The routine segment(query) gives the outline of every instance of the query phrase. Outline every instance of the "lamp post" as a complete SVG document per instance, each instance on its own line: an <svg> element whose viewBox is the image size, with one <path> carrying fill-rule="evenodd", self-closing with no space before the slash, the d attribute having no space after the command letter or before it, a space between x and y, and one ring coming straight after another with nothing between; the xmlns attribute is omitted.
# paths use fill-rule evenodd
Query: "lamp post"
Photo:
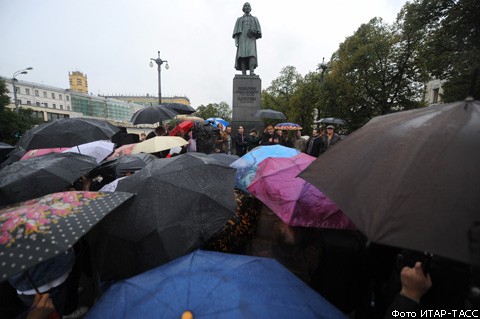
<svg viewBox="0 0 480 319"><path fill-rule="evenodd" d="M322 63L320 63L317 69L320 73L320 78L319 82L322 83L324 78L324 75L328 67L324 62L324 56L322 59ZM320 119L320 106L317 110L317 121L321 120ZM317 125L317 129L320 125L320 124L319 122Z"/></svg>
<svg viewBox="0 0 480 319"><path fill-rule="evenodd" d="M18 114L19 110L19 104L17 98L16 87L15 82L17 81L16 76L20 75L21 74L26 74L28 73L27 70L33 70L33 68L32 67L28 67L25 69L23 69L15 72L12 77L12 81L14 97L15 110Z"/></svg>
<svg viewBox="0 0 480 319"><path fill-rule="evenodd" d="M166 60L162 60L160 57L160 51L158 51L158 57L157 59L151 58L150 61L150 67L153 67L153 60L158 66L158 86L159 104L161 104L161 96L162 98L161 91L161 66L164 62L166 63L165 67L168 71L169 67L168 63Z"/></svg>

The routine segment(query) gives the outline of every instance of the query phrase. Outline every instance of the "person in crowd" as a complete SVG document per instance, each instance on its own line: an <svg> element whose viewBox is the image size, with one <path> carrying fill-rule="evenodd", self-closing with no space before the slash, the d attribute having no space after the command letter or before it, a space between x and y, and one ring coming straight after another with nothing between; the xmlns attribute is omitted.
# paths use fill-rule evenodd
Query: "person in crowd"
<svg viewBox="0 0 480 319"><path fill-rule="evenodd" d="M340 141L340 139L339 135L335 133L335 127L332 125L328 125L327 128L327 134L322 137L323 145L323 149L322 153L329 149L332 146Z"/></svg>
<svg viewBox="0 0 480 319"><path fill-rule="evenodd" d="M305 152L306 148L306 141L305 139L301 137L301 131L299 130L297 131L295 131L295 135L293 139L293 144L295 148L302 152Z"/></svg>
<svg viewBox="0 0 480 319"><path fill-rule="evenodd" d="M321 137L320 137L317 129L312 130L312 135L308 140L306 144L306 153L311 156L315 157L319 157L322 148L323 142Z"/></svg>
<svg viewBox="0 0 480 319"><path fill-rule="evenodd" d="M236 155L240 157L246 154L247 150L248 143L246 135L244 133L244 127L240 125L238 128L238 132L235 138L235 141Z"/></svg>
<svg viewBox="0 0 480 319"><path fill-rule="evenodd" d="M417 312L421 309L420 304L421 299L432 286L432 281L428 272L425 276L421 262L416 262L413 267L404 266L400 274L401 284L401 290L387 309L385 318L395 318L397 317L396 313L401 312Z"/></svg>
<svg viewBox="0 0 480 319"><path fill-rule="evenodd" d="M262 136L258 134L257 130L256 129L252 129L247 137L247 150L248 152L252 150L254 148L258 146L262 138Z"/></svg>
<svg viewBox="0 0 480 319"><path fill-rule="evenodd" d="M189 144L187 146L187 152L195 152L197 151L196 144L196 139L193 138L193 130L189 130L189 132L187 134L187 140Z"/></svg>
<svg viewBox="0 0 480 319"><path fill-rule="evenodd" d="M283 146L292 148L294 147L293 140L289 138L288 131L286 130L281 130L277 131L277 133L279 136L280 144Z"/></svg>
<svg viewBox="0 0 480 319"><path fill-rule="evenodd" d="M167 135L166 131L164 127L165 126L159 125L154 131L149 133L146 137L146 139L149 139L158 136L162 136Z"/></svg>
<svg viewBox="0 0 480 319"><path fill-rule="evenodd" d="M147 138L145 133L141 133L140 136L140 142L147 140L145 139Z"/></svg>
<svg viewBox="0 0 480 319"><path fill-rule="evenodd" d="M274 145L279 144L280 141L278 136L275 132L274 128L272 125L268 125L265 129L260 142L260 145Z"/></svg>
<svg viewBox="0 0 480 319"><path fill-rule="evenodd" d="M231 132L231 128L230 126L226 127L223 131L223 125L219 123L218 128L220 129L219 132L219 139L217 139L215 143L216 145L215 152L219 153L223 153L231 155L232 153L232 143Z"/></svg>

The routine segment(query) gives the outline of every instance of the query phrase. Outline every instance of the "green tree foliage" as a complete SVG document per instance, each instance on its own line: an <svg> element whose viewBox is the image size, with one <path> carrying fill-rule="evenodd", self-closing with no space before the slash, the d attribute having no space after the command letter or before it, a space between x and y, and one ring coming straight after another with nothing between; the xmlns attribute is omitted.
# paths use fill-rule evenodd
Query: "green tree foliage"
<svg viewBox="0 0 480 319"><path fill-rule="evenodd" d="M450 102L463 99L468 95L472 80L472 74L475 67L480 67L480 1L476 0L416 0L411 3L407 3L400 14L404 18L406 28L423 30L424 40L421 47L421 56L424 66L431 76L447 81L443 84L444 93L442 97L443 101ZM480 80L477 84L474 94L475 99L480 99Z"/></svg>
<svg viewBox="0 0 480 319"><path fill-rule="evenodd" d="M301 74L297 72L296 68L292 66L286 66L281 71L279 77L272 81L271 85L266 89L262 91L262 106L263 108L276 110L282 112L290 119L290 114L292 98L295 93L297 87L302 78Z"/></svg>
<svg viewBox="0 0 480 319"><path fill-rule="evenodd" d="M7 95L8 91L4 80L0 78L0 141L13 145L15 145L23 133L31 128L39 122L32 117L32 109L19 109L18 113L5 107L11 102L9 96Z"/></svg>
<svg viewBox="0 0 480 319"><path fill-rule="evenodd" d="M415 108L424 105L421 101L424 76L416 64L415 58L421 36L414 34L407 34L400 23L394 26L387 25L380 18L374 18L367 23L361 25L357 31L343 42L336 53L332 56L331 71L325 78L322 89L323 96L320 100L319 110L330 110L337 115L348 121L351 130L355 129L363 125L373 117L400 110Z"/></svg>
<svg viewBox="0 0 480 319"><path fill-rule="evenodd" d="M206 106L202 105L198 107L196 112L192 115L197 116L206 119L212 117L218 117L230 122L232 117L232 110L226 102L222 102L218 103L211 103L207 105Z"/></svg>

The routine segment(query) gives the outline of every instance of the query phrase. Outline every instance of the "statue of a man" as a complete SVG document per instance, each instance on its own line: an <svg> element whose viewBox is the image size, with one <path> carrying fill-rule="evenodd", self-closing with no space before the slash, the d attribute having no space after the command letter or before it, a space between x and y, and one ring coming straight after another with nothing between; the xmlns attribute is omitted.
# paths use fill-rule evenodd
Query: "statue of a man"
<svg viewBox="0 0 480 319"><path fill-rule="evenodd" d="M243 75L246 75L246 70L249 69L250 75L254 75L254 70L258 65L256 44L256 40L262 37L260 25L258 19L250 14L251 10L251 5L247 1L243 6L244 15L238 18L234 27L233 36L237 50L235 62L235 70L241 70Z"/></svg>

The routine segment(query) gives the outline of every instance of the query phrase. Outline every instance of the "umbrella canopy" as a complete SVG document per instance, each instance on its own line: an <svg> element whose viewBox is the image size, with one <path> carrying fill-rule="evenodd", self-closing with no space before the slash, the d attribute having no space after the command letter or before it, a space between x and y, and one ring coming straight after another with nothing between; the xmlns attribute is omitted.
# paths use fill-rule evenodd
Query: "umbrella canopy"
<svg viewBox="0 0 480 319"><path fill-rule="evenodd" d="M469 261L468 231L480 218L478 187L480 179L480 102L471 100L391 114L375 118L323 155L299 175L316 186L337 204L371 241L421 251L426 251L465 262Z"/></svg>
<svg viewBox="0 0 480 319"><path fill-rule="evenodd" d="M156 136L142 142L136 144L132 149L131 154L137 154L142 152L147 153L154 153L170 149L174 147L187 145L189 143L181 137L175 136Z"/></svg>
<svg viewBox="0 0 480 319"><path fill-rule="evenodd" d="M205 120L202 118L194 116L182 115L178 115L174 117L176 118L174 119L181 121L191 121L195 123L205 123Z"/></svg>
<svg viewBox="0 0 480 319"><path fill-rule="evenodd" d="M194 123L195 122L189 121L184 121L175 126L175 128L169 132L170 137L171 136L175 136L180 130L183 131L184 135L186 133L193 127Z"/></svg>
<svg viewBox="0 0 480 319"><path fill-rule="evenodd" d="M285 120L286 118L286 116L281 112L269 109L264 109L257 111L254 115L254 117L259 118L277 119L281 120Z"/></svg>
<svg viewBox="0 0 480 319"><path fill-rule="evenodd" d="M143 124L154 124L160 122L160 123L165 120L174 118L178 113L165 107L161 105L157 105L155 106L149 106L139 110L134 113L130 120L134 125Z"/></svg>
<svg viewBox="0 0 480 319"><path fill-rule="evenodd" d="M260 162L269 157L291 157L301 153L297 149L285 147L280 145L273 145L269 146L260 146L255 148L231 164L230 166L237 169L235 174L236 182L235 187L244 191L248 192L247 188L254 178Z"/></svg>
<svg viewBox="0 0 480 319"><path fill-rule="evenodd" d="M107 217L99 226L98 237L90 239L95 247L95 257L102 280L126 278L158 266L192 251L200 246L223 227L225 222L234 215L235 205L233 193L234 183L234 170L218 162L207 155L198 153L187 153L173 158L157 159L134 174L118 181L116 191L124 191L138 194L129 206Z"/></svg>
<svg viewBox="0 0 480 319"><path fill-rule="evenodd" d="M228 166L240 158L236 155L231 155L223 153L213 153L208 155L218 161L219 162Z"/></svg>
<svg viewBox="0 0 480 319"><path fill-rule="evenodd" d="M86 155L93 157L97 160L97 163L99 163L105 159L108 155L112 153L114 148L115 144L109 141L104 140L102 141L96 141L84 144L79 145L63 151L64 153L68 152L72 153L76 153Z"/></svg>
<svg viewBox="0 0 480 319"><path fill-rule="evenodd" d="M43 149L35 149L27 151L20 159L21 160L30 159L28 158L36 157L51 153L60 153L64 151L70 149L68 148L45 148Z"/></svg>
<svg viewBox="0 0 480 319"><path fill-rule="evenodd" d="M343 229L357 229L354 225L338 207L327 197L314 186L302 179L296 176L312 163L316 158L303 153L297 155L289 158L267 158L260 163L255 177L247 189L251 193L271 209L282 221L291 226Z"/></svg>
<svg viewBox="0 0 480 319"><path fill-rule="evenodd" d="M28 131L22 136L17 145L27 150L45 148L70 147L98 140L110 140L113 135L121 130L107 121L92 119L78 118L63 118L39 125Z"/></svg>
<svg viewBox="0 0 480 319"><path fill-rule="evenodd" d="M11 164L20 160L26 153L26 151L18 148L17 148L13 150L6 155L6 159L1 162L0 167L1 168L5 167Z"/></svg>
<svg viewBox="0 0 480 319"><path fill-rule="evenodd" d="M8 154L15 149L15 146L13 146L9 144L2 142L0 142L0 156L4 156Z"/></svg>
<svg viewBox="0 0 480 319"><path fill-rule="evenodd" d="M0 205L5 205L42 196L47 194L64 190L76 180L86 174L97 166L95 159L89 156L71 153L50 153L40 157L36 157L13 163L5 167L0 170Z"/></svg>
<svg viewBox="0 0 480 319"><path fill-rule="evenodd" d="M225 127L229 126L230 124L229 122L221 118L209 118L205 120L205 123L209 123L216 127L218 127L219 124L221 124Z"/></svg>
<svg viewBox="0 0 480 319"><path fill-rule="evenodd" d="M177 113L180 114L191 114L196 112L197 111L193 108L191 106L179 103L162 103L162 107L163 106L168 109L172 110Z"/></svg>
<svg viewBox="0 0 480 319"><path fill-rule="evenodd" d="M0 282L17 273L28 269L43 261L56 256L67 250L82 236L87 232L108 213L134 195L120 192L112 193L86 192L62 192L51 194L4 208L0 210L0 261Z"/></svg>
<svg viewBox="0 0 480 319"><path fill-rule="evenodd" d="M321 118L320 120L316 121L315 122L315 123L332 124L341 125L345 125L346 123L343 119L337 118Z"/></svg>
<svg viewBox="0 0 480 319"><path fill-rule="evenodd" d="M163 266L113 285L102 297L88 313L86 318L183 318L184 314L191 314L190 318L346 318L343 314L274 259L203 251L198 250Z"/></svg>
<svg viewBox="0 0 480 319"><path fill-rule="evenodd" d="M302 130L302 127L299 125L294 123L290 123L286 122L288 123L280 123L275 125L274 129L277 130Z"/></svg>
<svg viewBox="0 0 480 319"><path fill-rule="evenodd" d="M116 178L122 177L129 173L133 173L141 169L151 162L157 158L154 155L146 153L138 153L140 154L128 155L123 155L114 159L102 162L101 165L90 172L90 176L94 177L100 175L108 180L112 180Z"/></svg>

